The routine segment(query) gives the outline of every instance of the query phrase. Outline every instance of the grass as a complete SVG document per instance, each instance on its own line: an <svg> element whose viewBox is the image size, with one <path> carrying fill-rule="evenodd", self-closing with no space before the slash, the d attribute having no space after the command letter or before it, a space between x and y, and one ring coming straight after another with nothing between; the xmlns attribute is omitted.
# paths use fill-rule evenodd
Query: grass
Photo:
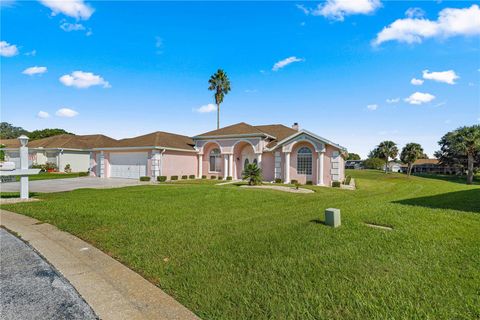
<svg viewBox="0 0 480 320"><path fill-rule="evenodd" d="M29 178L30 181L40 180L57 179L73 178L78 177L80 173L53 173L43 172L36 175L30 175ZM20 181L20 177L16 177L16 181Z"/></svg>
<svg viewBox="0 0 480 320"><path fill-rule="evenodd" d="M86 240L132 268L159 286L204 319L478 319L480 314L480 187L442 180L369 171L350 171L361 189L354 191L316 187L314 194L293 194L277 191L240 188L234 185L180 184L167 187L156 185L96 190L86 189L63 193L38 195L46 201L1 206L55 225ZM335 207L342 209L342 227L335 229L322 225L324 208ZM393 227L392 231L368 227L365 222Z"/></svg>

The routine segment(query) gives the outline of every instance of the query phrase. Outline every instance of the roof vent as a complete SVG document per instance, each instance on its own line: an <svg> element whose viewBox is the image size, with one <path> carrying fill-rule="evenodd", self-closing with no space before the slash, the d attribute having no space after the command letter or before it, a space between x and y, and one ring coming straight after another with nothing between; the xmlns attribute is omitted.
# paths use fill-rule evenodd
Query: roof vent
<svg viewBox="0 0 480 320"><path fill-rule="evenodd" d="M300 127L299 129L299 125L296 121L292 126L292 130L293 129L297 131L299 131Z"/></svg>

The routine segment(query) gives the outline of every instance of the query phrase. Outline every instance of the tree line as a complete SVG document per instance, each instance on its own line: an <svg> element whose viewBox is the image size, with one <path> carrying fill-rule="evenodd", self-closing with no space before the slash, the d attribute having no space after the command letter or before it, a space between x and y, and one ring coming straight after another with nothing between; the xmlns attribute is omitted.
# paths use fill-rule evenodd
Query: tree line
<svg viewBox="0 0 480 320"><path fill-rule="evenodd" d="M21 127L17 127L9 123L5 122L0 122L0 139L14 139L18 138L21 134L27 135L31 141L49 137L62 134L73 134L62 129L58 128L49 128L38 130L29 131Z"/></svg>

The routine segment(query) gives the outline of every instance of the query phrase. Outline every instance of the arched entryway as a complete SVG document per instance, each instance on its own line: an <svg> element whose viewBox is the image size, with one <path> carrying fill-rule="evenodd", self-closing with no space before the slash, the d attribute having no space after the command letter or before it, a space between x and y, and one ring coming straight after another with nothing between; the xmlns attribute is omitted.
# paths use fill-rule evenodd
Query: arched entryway
<svg viewBox="0 0 480 320"><path fill-rule="evenodd" d="M242 173L247 164L254 163L258 163L258 159L256 154L255 154L253 146L249 142L245 141L241 141L236 143L233 149L234 161L234 179L242 179Z"/></svg>
<svg viewBox="0 0 480 320"><path fill-rule="evenodd" d="M317 184L318 177L317 170L317 164L318 154L315 150L315 146L311 143L307 141L299 141L292 146L291 156L290 171L290 180L296 180L302 184L306 183L310 181L314 184Z"/></svg>

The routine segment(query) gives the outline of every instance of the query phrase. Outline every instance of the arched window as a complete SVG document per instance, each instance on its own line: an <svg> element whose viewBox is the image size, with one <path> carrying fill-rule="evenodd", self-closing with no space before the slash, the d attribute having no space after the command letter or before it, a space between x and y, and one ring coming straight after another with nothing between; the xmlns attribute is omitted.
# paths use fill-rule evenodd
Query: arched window
<svg viewBox="0 0 480 320"><path fill-rule="evenodd" d="M297 155L297 173L300 174L311 175L312 173L312 152L309 148L305 147L302 147L298 150Z"/></svg>
<svg viewBox="0 0 480 320"><path fill-rule="evenodd" d="M209 171L212 172L220 172L221 168L221 153L219 149L217 148L215 148L210 151L209 160Z"/></svg>

